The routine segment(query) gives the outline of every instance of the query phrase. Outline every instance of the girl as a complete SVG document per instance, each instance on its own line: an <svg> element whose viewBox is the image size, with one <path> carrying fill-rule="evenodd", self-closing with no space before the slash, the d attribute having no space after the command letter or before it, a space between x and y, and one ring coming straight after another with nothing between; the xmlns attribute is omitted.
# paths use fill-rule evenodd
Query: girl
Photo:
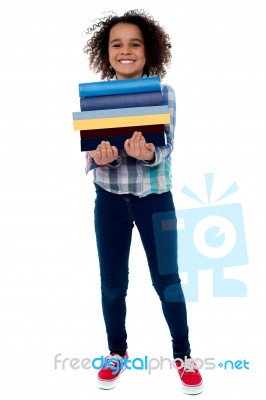
<svg viewBox="0 0 266 400"><path fill-rule="evenodd" d="M128 262L133 225L137 225L146 254L153 285L160 299L164 316L169 328L172 339L173 355L181 380L183 391L188 394L199 394L203 389L202 377L190 356L186 308L177 267L177 259L175 261L176 267L173 273L163 274L159 272L152 218L153 213L175 211L171 190L171 155L173 147L175 120L175 98L173 89L169 85L163 84L162 89L164 104L168 105L171 118L170 124L164 126L168 144L157 148L151 143L147 143L141 132L136 131L124 144L124 149L119 151L112 143L102 141L100 145L93 151L86 153L86 173L93 169L96 192L95 211L95 229L100 268L103 318L105 322L110 355L105 358L108 362L98 373L98 386L103 389L110 389L116 386L121 374L125 369L124 361L128 358L127 347L127 334L125 325L126 311L126 297L128 285ZM151 76L164 77L166 73L165 66L169 66L171 59L171 46L168 34L150 15L142 11L132 10L119 17L111 14L86 31L93 34L84 48L84 52L89 55L89 61L92 72L101 73L101 79L125 79L140 78L147 79ZM172 249L177 258L177 237L173 234Z"/></svg>

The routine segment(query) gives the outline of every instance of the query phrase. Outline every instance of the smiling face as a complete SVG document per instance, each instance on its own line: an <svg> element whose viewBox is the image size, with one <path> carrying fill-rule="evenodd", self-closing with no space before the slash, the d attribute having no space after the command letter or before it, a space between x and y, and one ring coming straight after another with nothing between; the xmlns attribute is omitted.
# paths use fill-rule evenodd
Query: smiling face
<svg viewBox="0 0 266 400"><path fill-rule="evenodd" d="M109 51L109 61L116 73L116 78L122 80L122 79L141 78L143 74L143 70L146 62L144 40L141 31L137 25L129 23L118 23L111 28L109 38L108 53Z"/></svg>

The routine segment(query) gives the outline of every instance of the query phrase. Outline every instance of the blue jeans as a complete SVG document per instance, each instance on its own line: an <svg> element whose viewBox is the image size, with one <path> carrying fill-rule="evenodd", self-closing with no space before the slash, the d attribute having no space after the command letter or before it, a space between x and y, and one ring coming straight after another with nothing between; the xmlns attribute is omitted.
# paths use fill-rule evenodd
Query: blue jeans
<svg viewBox="0 0 266 400"><path fill-rule="evenodd" d="M153 194L140 198L131 194L119 195L108 192L95 184L96 189L95 212L94 210L96 238L100 268L102 303L102 308L106 328L109 351L123 356L127 348L127 335L125 323L126 317L126 298L128 286L128 264L133 225L137 226L146 255L149 267L152 283L160 299L164 316L168 325L172 339L173 353L173 358L183 358L190 355L190 347L188 335L186 304L184 299L177 267L175 273L165 275L159 274L156 252L156 246L153 229L152 214L175 210L171 191L161 194ZM183 301L170 301L165 298L165 290L170 287L178 291L177 297ZM177 231L171 243L177 259ZM142 297L145 303L145 292Z"/></svg>

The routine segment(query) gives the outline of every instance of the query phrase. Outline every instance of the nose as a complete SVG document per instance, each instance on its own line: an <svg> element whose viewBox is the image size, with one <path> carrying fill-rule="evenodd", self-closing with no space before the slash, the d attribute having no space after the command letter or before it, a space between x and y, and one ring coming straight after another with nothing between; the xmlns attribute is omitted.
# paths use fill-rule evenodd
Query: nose
<svg viewBox="0 0 266 400"><path fill-rule="evenodd" d="M125 55L128 54L132 54L130 48L126 47L122 48L121 54Z"/></svg>

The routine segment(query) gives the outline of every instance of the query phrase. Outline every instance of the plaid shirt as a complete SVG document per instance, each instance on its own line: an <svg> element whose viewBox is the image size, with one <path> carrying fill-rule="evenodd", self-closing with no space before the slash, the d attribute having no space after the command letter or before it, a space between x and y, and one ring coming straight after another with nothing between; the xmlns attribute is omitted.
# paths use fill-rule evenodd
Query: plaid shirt
<svg viewBox="0 0 266 400"><path fill-rule="evenodd" d="M93 182L97 184L107 191L117 194L126 194L130 193L139 197L144 197L152 193L158 194L169 191L172 187L171 164L171 154L173 150L175 122L176 118L176 107L174 90L168 84L162 84L163 104L168 105L170 116L170 124L165 126L166 146L155 146L155 160L151 162L139 160L127 155L125 150L119 150L119 155L117 160L113 163L102 166L96 166L88 151L85 155L87 163L85 170L86 174L93 169L94 177Z"/></svg>

